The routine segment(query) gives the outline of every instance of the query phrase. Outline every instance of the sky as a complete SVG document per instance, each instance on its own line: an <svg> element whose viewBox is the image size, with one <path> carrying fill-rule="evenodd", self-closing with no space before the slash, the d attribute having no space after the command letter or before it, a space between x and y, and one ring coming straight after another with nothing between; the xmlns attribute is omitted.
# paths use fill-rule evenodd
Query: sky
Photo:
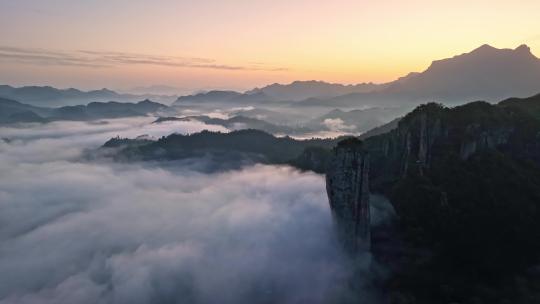
<svg viewBox="0 0 540 304"><path fill-rule="evenodd" d="M156 85L172 86L183 92L211 89L227 89L244 90L276 82L287 83L296 80L319 80L342 83L387 82L413 71L421 71L427 68L432 60L445 58L470 51L485 43L500 48L514 48L521 44L529 44L534 54L540 54L540 0L510 1L464 1L384 0L380 1L344 0L329 1L323 0L232 0L228 1L140 0L0 0L0 83L15 85L47 85L87 89L110 88L120 90Z"/></svg>

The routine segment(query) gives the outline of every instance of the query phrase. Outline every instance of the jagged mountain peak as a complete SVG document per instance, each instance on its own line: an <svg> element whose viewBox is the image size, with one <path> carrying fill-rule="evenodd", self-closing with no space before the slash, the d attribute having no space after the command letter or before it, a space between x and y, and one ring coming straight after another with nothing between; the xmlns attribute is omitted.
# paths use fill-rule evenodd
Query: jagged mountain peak
<svg viewBox="0 0 540 304"><path fill-rule="evenodd" d="M529 46L525 44L522 44L516 48L515 51L521 51L530 52L530 48Z"/></svg>
<svg viewBox="0 0 540 304"><path fill-rule="evenodd" d="M532 55L531 49L528 45L524 44L523 44L519 46L513 51L516 53L526 56L531 57L535 59L539 59L533 54Z"/></svg>
<svg viewBox="0 0 540 304"><path fill-rule="evenodd" d="M517 57L515 58L523 57L527 58L528 57L535 57L531 52L531 48L525 44L520 45L514 49L508 48L497 48L492 46L488 44L484 44L478 48L468 53L461 54L452 58L469 57L481 57L500 56Z"/></svg>
<svg viewBox="0 0 540 304"><path fill-rule="evenodd" d="M384 87L384 84L365 83L353 84L343 84L327 82L319 80L304 80L300 81L294 81L288 84L275 83L270 85L248 91L245 93L250 94L257 92L263 92L268 96L276 100L281 100L298 101L313 98L328 98L353 93L362 93L374 91Z"/></svg>
<svg viewBox="0 0 540 304"><path fill-rule="evenodd" d="M479 52L485 52L494 51L498 50L498 49L488 44L484 44L479 47L470 52L470 53Z"/></svg>
<svg viewBox="0 0 540 304"><path fill-rule="evenodd" d="M395 94L411 94L418 98L450 102L467 101L479 99L493 101L515 96L523 97L537 93L540 89L540 60L533 55L527 45L521 45L514 49L506 48L499 49L487 44L485 44L471 51L449 58L433 61L425 71L417 74L411 74L394 82L391 87L391 92Z"/></svg>

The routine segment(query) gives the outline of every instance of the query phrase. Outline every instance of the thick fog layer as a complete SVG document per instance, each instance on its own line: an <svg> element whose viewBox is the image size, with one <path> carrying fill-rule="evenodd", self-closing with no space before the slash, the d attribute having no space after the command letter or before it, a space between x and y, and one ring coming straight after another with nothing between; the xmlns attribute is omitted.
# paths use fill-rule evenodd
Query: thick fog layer
<svg viewBox="0 0 540 304"><path fill-rule="evenodd" d="M196 127L187 130L178 125L149 125L142 122L138 127L128 120L115 120L105 124L69 123L58 122L37 128L1 129L1 136L12 139L0 143L0 303L323 303L328 303L355 298L362 287L362 278L351 287L352 265L343 255L332 234L332 226L323 177L282 167L256 165L237 170L206 174L188 169L195 163L209 161L203 159L154 165L148 164L116 164L109 162L79 162L83 149L96 147L110 136L164 135L173 132L193 132ZM372 297L364 292L359 294L366 300Z"/></svg>

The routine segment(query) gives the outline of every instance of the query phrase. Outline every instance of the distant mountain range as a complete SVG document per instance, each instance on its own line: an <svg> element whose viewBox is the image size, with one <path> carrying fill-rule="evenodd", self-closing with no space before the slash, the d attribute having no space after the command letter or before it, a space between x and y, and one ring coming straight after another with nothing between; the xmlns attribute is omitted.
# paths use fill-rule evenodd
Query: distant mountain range
<svg viewBox="0 0 540 304"><path fill-rule="evenodd" d="M344 111L337 109L332 110L320 116L311 119L307 117L301 118L293 114L291 118L284 114L264 109L256 109L240 110L233 112L229 119L215 118L203 115L184 116L180 117L172 116L177 114L177 109L158 103L146 100L135 103L105 102L92 102L87 105L67 106L55 108L47 107L39 107L0 97L0 124L31 123L29 122L42 123L61 120L85 121L108 118L116 118L140 116L151 114L163 115L154 122L159 123L167 121L187 121L194 120L210 125L219 125L232 130L247 129L256 129L275 134L299 135L324 131L332 131L350 134L357 134L367 131L403 114L403 108L374 108L363 110Z"/></svg>
<svg viewBox="0 0 540 304"><path fill-rule="evenodd" d="M387 87L387 84L383 84L365 83L353 85L347 85L323 82L324 81L296 81L286 85L276 83L262 88L256 88L245 93L249 95L258 94L263 94L274 100L280 100L299 101L311 98L327 98L354 93L364 93L376 91Z"/></svg>
<svg viewBox="0 0 540 304"><path fill-rule="evenodd" d="M169 108L165 105L147 100L141 101L137 103L101 102L92 102L87 105L67 106L56 108L38 107L3 98L0 98L0 124L35 122L41 123L58 120L72 120L81 121L108 118L118 118L125 117L142 116L160 111L167 111Z"/></svg>
<svg viewBox="0 0 540 304"><path fill-rule="evenodd" d="M296 81L289 84L273 84L243 92L217 90L178 97L173 96L145 94L139 95L123 94L107 89L84 91L76 89L59 89L48 86L38 86L14 87L7 85L0 85L0 97L15 100L36 106L56 107L60 106L85 104L91 102L104 102L108 101L131 102L148 99L167 104L174 102L175 106L211 105L216 104L229 106L234 105L315 107L335 107L354 108L380 106L413 106L422 102L435 101L450 104L460 104L468 101L481 100L492 102L512 97L525 97L540 92L540 60L532 54L528 46L522 45L514 49L498 49L488 45L483 45L473 51L445 59L434 61L424 72L413 72L392 82L380 84L368 83L353 85L347 85L315 81ZM157 89L171 91L170 87L155 86L147 88L140 88L140 92Z"/></svg>
<svg viewBox="0 0 540 304"><path fill-rule="evenodd" d="M470 52L447 59L434 61L425 72L417 73L412 73L391 83L385 88L378 91L366 93L354 93L327 99L309 100L303 103L308 104L334 104L340 106L379 104L391 104L407 102L437 101L449 104L460 104L468 101L481 100L492 102L514 96L523 97L532 95L540 91L540 60L531 53L528 46L522 45L515 49L497 49L488 45L484 45Z"/></svg>
<svg viewBox="0 0 540 304"><path fill-rule="evenodd" d="M174 105L217 103L248 105L265 104L284 104L301 106L351 107L414 104L429 101L435 101L451 104L459 104L475 100L486 100L492 102L511 97L524 97L532 95L540 91L540 60L532 54L528 46L522 45L514 49L498 49L488 45L484 45L471 52L445 59L434 61L425 71L418 73L411 73L394 81L383 84L366 83L357 85L334 84L317 81L296 81L288 85L274 84L242 93L231 91L213 91L178 98Z"/></svg>
<svg viewBox="0 0 540 304"><path fill-rule="evenodd" d="M176 106L187 105L216 104L239 105L260 105L276 100L262 92L250 93L241 93L233 91L228 91L214 90L208 92L200 93L193 95L181 96L172 104Z"/></svg>
<svg viewBox="0 0 540 304"><path fill-rule="evenodd" d="M141 95L125 94L121 94L111 90L107 89L88 91L82 91L74 88L64 89L59 89L48 86L34 86L14 87L7 85L0 85L0 97L19 101L36 106L51 107L68 106L84 104L92 102L106 102L110 101L125 102L134 102L146 99L150 99L165 103L170 103L177 97L169 96L145 94Z"/></svg>

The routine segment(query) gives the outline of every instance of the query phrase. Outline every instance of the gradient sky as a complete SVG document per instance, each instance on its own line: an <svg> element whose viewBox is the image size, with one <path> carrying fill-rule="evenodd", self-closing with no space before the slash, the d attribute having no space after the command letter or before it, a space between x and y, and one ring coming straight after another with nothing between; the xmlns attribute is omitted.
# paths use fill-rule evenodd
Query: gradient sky
<svg viewBox="0 0 540 304"><path fill-rule="evenodd" d="M62 87L127 89L138 86L169 85L191 90L215 88L245 89L270 83L312 79L343 83L378 82L390 81L411 71L422 71L434 60L467 52L485 43L501 48L514 48L523 43L528 44L536 55L540 54L540 0L510 1L435 1L411 0L407 1L291 0L223 0L219 1L203 0L192 1L176 0L0 0L0 82L15 85L35 84Z"/></svg>

